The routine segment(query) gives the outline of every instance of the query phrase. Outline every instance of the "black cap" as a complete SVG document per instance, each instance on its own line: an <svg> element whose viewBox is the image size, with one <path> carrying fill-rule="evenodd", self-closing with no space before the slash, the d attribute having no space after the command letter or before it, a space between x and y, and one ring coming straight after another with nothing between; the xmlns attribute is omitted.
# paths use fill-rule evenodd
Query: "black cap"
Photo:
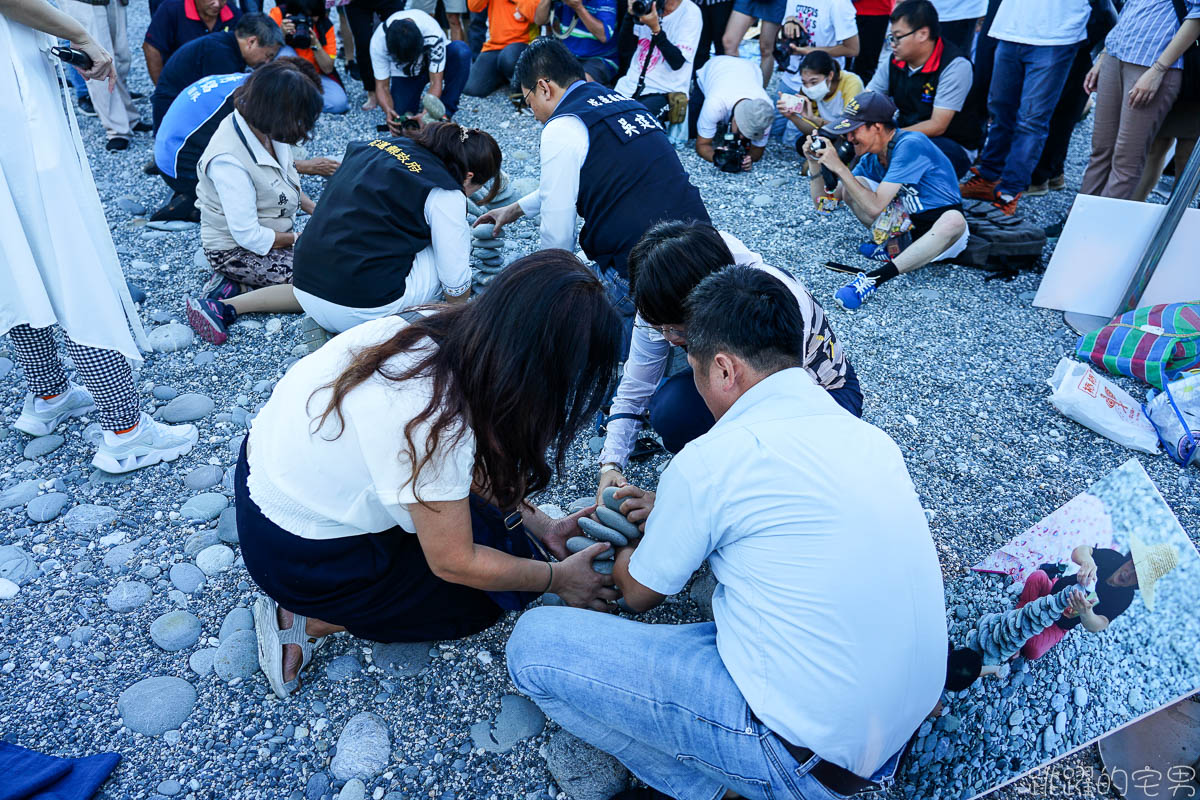
<svg viewBox="0 0 1200 800"><path fill-rule="evenodd" d="M864 91L845 104L843 118L839 121L824 127L823 131L833 135L843 134L870 123L893 123L897 107L891 99L880 92Z"/></svg>

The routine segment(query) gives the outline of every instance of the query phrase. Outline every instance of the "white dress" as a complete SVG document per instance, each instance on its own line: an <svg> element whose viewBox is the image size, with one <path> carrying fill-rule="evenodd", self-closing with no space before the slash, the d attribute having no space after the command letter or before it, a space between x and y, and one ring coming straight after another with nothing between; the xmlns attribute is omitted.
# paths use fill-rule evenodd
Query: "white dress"
<svg viewBox="0 0 1200 800"><path fill-rule="evenodd" d="M74 120L74 112L64 99L48 49L55 42L50 36L0 15L0 109L4 110L5 124L0 143L0 334L24 323L36 328L59 325L77 344L116 351L140 361L139 345L147 352L150 348L128 292L108 226Z"/></svg>

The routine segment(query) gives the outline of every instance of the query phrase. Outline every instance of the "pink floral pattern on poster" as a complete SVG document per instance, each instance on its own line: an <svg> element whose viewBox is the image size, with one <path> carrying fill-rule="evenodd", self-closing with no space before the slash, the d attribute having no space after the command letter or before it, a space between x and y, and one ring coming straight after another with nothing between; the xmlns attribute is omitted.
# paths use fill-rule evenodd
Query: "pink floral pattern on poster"
<svg viewBox="0 0 1200 800"><path fill-rule="evenodd" d="M1114 547L1113 524L1102 500L1090 494L1081 493L1000 548L994 553L971 569L975 571L1009 575L1015 582L1023 584L1029 575L1045 563L1067 564L1066 575L1074 574L1078 568L1071 559L1071 552L1082 543L1098 547Z"/></svg>

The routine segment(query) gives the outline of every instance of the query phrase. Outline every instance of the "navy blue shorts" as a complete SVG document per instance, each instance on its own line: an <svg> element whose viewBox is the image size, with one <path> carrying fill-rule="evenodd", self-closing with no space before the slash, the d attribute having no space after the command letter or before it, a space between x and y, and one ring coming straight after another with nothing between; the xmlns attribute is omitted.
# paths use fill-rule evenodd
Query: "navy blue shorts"
<svg viewBox="0 0 1200 800"><path fill-rule="evenodd" d="M248 572L260 589L285 609L343 627L359 638L388 643L459 639L484 630L496 622L504 610L521 608L537 597L537 593L490 593L442 580L431 572L416 535L395 528L384 532L324 540L305 539L288 532L266 518L249 494L246 483L249 472L244 443L235 473L235 507L241 552ZM536 557L521 522L509 529L500 510L472 494L471 499L472 528L475 541L523 557Z"/></svg>
<svg viewBox="0 0 1200 800"><path fill-rule="evenodd" d="M784 18L787 4L785 0L734 0L733 11L738 12L765 22L780 24Z"/></svg>

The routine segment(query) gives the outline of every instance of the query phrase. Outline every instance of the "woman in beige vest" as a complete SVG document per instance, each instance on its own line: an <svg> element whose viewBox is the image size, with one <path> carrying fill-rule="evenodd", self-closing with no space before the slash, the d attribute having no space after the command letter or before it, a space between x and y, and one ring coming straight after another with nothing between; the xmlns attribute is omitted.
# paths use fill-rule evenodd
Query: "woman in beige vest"
<svg viewBox="0 0 1200 800"><path fill-rule="evenodd" d="M315 203L302 192L291 147L308 139L323 106L320 79L312 65L298 58L280 58L259 68L233 93L235 110L221 122L197 164L197 204L201 213L201 240L205 256L215 272L198 297L186 299L188 320L203 340L219 345L227 339L227 327L242 313L298 313L302 311L292 292L293 247L296 241L295 218L298 209L311 214Z"/></svg>

